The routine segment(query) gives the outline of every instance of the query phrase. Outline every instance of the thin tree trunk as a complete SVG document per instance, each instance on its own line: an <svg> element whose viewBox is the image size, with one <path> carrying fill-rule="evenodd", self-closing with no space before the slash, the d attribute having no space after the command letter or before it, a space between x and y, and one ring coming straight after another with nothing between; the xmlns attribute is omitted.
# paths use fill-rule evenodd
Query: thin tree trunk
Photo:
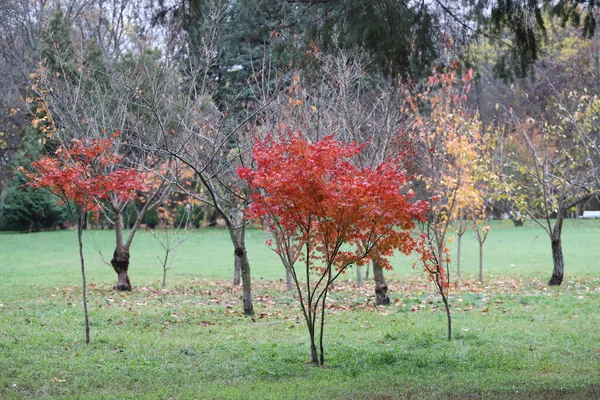
<svg viewBox="0 0 600 400"><path fill-rule="evenodd" d="M234 253L234 266L233 285L238 287L241 283L241 261L239 257L238 257L236 253Z"/></svg>
<svg viewBox="0 0 600 400"><path fill-rule="evenodd" d="M452 329L451 322L451 314L449 306L448 298L446 296L443 291L443 287L439 286L440 291L444 305L445 305L445 309L447 317L447 340L451 340Z"/></svg>
<svg viewBox="0 0 600 400"><path fill-rule="evenodd" d="M482 283L483 283L483 244L485 244L481 241L479 241L479 282Z"/></svg>
<svg viewBox="0 0 600 400"><path fill-rule="evenodd" d="M563 280L564 274L564 259L562 251L562 240L561 242L562 228L563 220L560 208L559 210L556 221L552 234L551 239L551 243L553 263L553 271L552 276L548 284L550 286L560 286Z"/></svg>
<svg viewBox="0 0 600 400"><path fill-rule="evenodd" d="M163 272L162 287L164 288L166 285L166 279L168 267L167 268L169 256L169 251L167 248L163 264Z"/></svg>
<svg viewBox="0 0 600 400"><path fill-rule="evenodd" d="M551 243L552 250L553 266L553 271L552 276L548 284L550 286L560 286L563 280L564 274L564 259L562 251L562 244L560 238L556 240L553 239Z"/></svg>
<svg viewBox="0 0 600 400"><path fill-rule="evenodd" d="M311 324L308 326L309 332L311 351L311 363L317 366L319 365L319 360L316 345L314 330L314 325Z"/></svg>
<svg viewBox="0 0 600 400"><path fill-rule="evenodd" d="M84 213L80 213L79 217L78 228L78 237L80 260L81 264L82 284L82 294L84 313L85 337L85 343L88 344L90 343L90 332L88 311L87 304L87 290L84 257L83 253L82 234L85 215Z"/></svg>
<svg viewBox="0 0 600 400"><path fill-rule="evenodd" d="M240 262L241 276L242 280L243 300L243 305L244 315L249 316L253 316L254 314L252 298L251 285L251 277L249 261L248 261L246 248L240 246L235 249L236 258L239 258Z"/></svg>
<svg viewBox="0 0 600 400"><path fill-rule="evenodd" d="M366 266L365 275L365 279L369 280L370 268L370 264L367 264Z"/></svg>
<svg viewBox="0 0 600 400"><path fill-rule="evenodd" d="M325 287L321 307L320 331L319 341L320 353L320 366L324 366L324 347L323 343L324 333L324 329L325 309L327 296L330 284L331 284L331 270L333 266L329 265L328 270L328 278L327 283Z"/></svg>
<svg viewBox="0 0 600 400"><path fill-rule="evenodd" d="M357 276L356 285L358 287L362 287L363 285L361 266L356 266L356 272Z"/></svg>
<svg viewBox="0 0 600 400"><path fill-rule="evenodd" d="M457 280L461 280L461 248L462 234L457 234L458 237L457 242L457 266L456 270Z"/></svg>
<svg viewBox="0 0 600 400"><path fill-rule="evenodd" d="M293 278L291 268L290 269L287 265L286 267L286 287L288 291L293 291Z"/></svg>
<svg viewBox="0 0 600 400"><path fill-rule="evenodd" d="M387 283L385 279L383 270L380 265L375 259L372 263L373 267L373 275L375 282L376 305L390 305L390 299L388 295L388 288Z"/></svg>

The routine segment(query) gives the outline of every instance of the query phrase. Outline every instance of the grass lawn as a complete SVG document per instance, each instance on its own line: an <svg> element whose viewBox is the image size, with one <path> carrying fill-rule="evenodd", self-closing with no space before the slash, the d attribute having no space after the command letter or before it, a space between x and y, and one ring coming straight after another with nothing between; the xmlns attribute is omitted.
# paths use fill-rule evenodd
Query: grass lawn
<svg viewBox="0 0 600 400"><path fill-rule="evenodd" d="M103 398L314 399L501 399L505 398L562 399L600 398L600 245L599 221L568 221L564 231L565 283L559 288L545 287L552 270L549 241L544 231L531 225L516 229L509 223L495 223L485 246L485 284L473 282L477 272L477 244L470 231L463 238L463 269L467 281L451 291L454 333L452 342L445 340L445 317L438 297L419 269L411 269L412 259L395 258L395 271L387 274L390 279L392 306L374 307L371 284L355 289L353 271L337 284L328 307L324 369L309 366L307 334L299 308L282 283L284 272L277 257L264 246L264 234L258 230L249 230L248 249L254 281L255 318L241 316L240 289L231 285L233 253L226 230L204 230L179 249L165 289L161 288L160 248L149 233L141 232L134 241L130 274L135 290L126 294L111 290L117 275L99 259L97 247L110 259L113 237L111 231L87 231L85 238L90 293L91 345L84 345L83 318L75 231L28 234L0 233L0 398Z"/></svg>

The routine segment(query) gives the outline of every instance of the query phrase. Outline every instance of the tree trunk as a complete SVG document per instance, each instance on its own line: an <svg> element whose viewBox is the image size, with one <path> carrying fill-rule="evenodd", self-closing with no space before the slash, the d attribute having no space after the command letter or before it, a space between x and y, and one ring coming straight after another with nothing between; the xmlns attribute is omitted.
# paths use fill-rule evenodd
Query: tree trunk
<svg viewBox="0 0 600 400"><path fill-rule="evenodd" d="M241 272L243 295L243 303L244 315L249 316L253 316L254 314L252 299L251 286L251 280L250 265L247 256L247 252L245 247L236 247L235 252L236 258L239 258Z"/></svg>
<svg viewBox="0 0 600 400"><path fill-rule="evenodd" d="M376 305L390 305L390 299L387 293L388 291L386 280L385 281L383 270L380 265L375 259L372 263L373 267L373 275L375 282Z"/></svg>
<svg viewBox="0 0 600 400"><path fill-rule="evenodd" d="M479 244L479 282L482 283L483 283L483 242L480 241Z"/></svg>
<svg viewBox="0 0 600 400"><path fill-rule="evenodd" d="M362 287L363 285L362 274L361 267L360 266L356 266L357 279L356 282L356 287Z"/></svg>
<svg viewBox="0 0 600 400"><path fill-rule="evenodd" d="M291 268L286 267L286 287L288 291L293 291L293 278Z"/></svg>
<svg viewBox="0 0 600 400"><path fill-rule="evenodd" d="M479 283L483 283L483 243L479 243Z"/></svg>
<svg viewBox="0 0 600 400"><path fill-rule="evenodd" d="M208 227L213 227L217 226L218 211L213 209L208 220Z"/></svg>
<svg viewBox="0 0 600 400"><path fill-rule="evenodd" d="M560 286L563 280L564 274L564 259L562 251L562 246L561 239L559 238L557 239L552 239L551 245L552 247L552 252L553 264L554 264L552 276L548 284L550 286Z"/></svg>
<svg viewBox="0 0 600 400"><path fill-rule="evenodd" d="M366 266L365 275L365 279L369 279L370 268L370 264L367 264Z"/></svg>
<svg viewBox="0 0 600 400"><path fill-rule="evenodd" d="M241 261L239 257L238 257L236 253L234 253L234 268L233 285L238 287L241 283Z"/></svg>
<svg viewBox="0 0 600 400"><path fill-rule="evenodd" d="M82 235L83 226L84 222L85 214L81 213L79 219L77 226L78 230L78 240L80 257L82 280L82 296L84 312L85 339L85 343L88 344L90 343L90 332L88 311L87 304L87 289L84 258L83 252Z"/></svg>
<svg viewBox="0 0 600 400"><path fill-rule="evenodd" d="M120 251L116 249L111 260L111 264L113 268L118 275L118 282L114 289L121 291L131 291L131 286L128 274L129 260L130 256L129 252L125 250Z"/></svg>
<svg viewBox="0 0 600 400"><path fill-rule="evenodd" d="M551 237L551 243L553 263L553 273L548 285L551 286L560 286L563 280L564 274L564 259L562 251L562 243L561 239L563 222L562 214L563 210L559 208L556 220Z"/></svg>
<svg viewBox="0 0 600 400"><path fill-rule="evenodd" d="M315 339L314 334L314 327L311 329L309 326L309 331L311 354L311 363L317 366L319 365L319 359L317 351Z"/></svg>

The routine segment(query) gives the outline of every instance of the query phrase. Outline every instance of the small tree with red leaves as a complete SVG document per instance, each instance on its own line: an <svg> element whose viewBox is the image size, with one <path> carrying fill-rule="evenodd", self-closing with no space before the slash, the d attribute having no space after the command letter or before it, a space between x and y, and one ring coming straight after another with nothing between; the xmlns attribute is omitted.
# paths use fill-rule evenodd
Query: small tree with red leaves
<svg viewBox="0 0 600 400"><path fill-rule="evenodd" d="M43 157L31 164L34 171L24 171L29 179L28 185L37 188L45 188L58 197L60 202L66 205L77 224L79 249L82 278L82 288L85 323L86 343L89 343L89 323L87 306L85 266L83 253L82 234L86 213L99 211L101 201L108 200L111 196L124 200L130 200L134 198L137 191L143 188L141 173L135 170L123 168L114 170L113 166L119 162L119 158L112 149L114 135L107 139L85 140L73 140L71 147L59 146L54 155Z"/></svg>
<svg viewBox="0 0 600 400"><path fill-rule="evenodd" d="M410 203L410 196L401 194L407 178L396 162L384 162L375 169L358 167L351 161L361 150L361 146L354 144L342 144L330 136L315 143L309 143L296 134L289 134L278 140L270 137L255 144L253 150L256 169L240 168L237 173L247 181L254 191L248 215L261 220L274 239L271 244L292 273L302 311L309 331L312 363L319 366L324 364L323 334L326 301L330 285L351 265L363 265L375 258L386 269L392 268L387 258L398 250L405 254L411 253L417 244L410 231L414 226L413 219L423 219L427 209L426 202ZM295 262L302 262L302 278L298 273ZM318 333L319 349L315 346Z"/></svg>

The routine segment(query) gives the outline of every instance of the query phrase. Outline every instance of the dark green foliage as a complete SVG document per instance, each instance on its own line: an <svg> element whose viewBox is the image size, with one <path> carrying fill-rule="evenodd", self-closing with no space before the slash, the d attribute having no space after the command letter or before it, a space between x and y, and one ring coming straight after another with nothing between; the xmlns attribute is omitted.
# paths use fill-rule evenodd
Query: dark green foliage
<svg viewBox="0 0 600 400"><path fill-rule="evenodd" d="M26 182L26 178L19 172L14 179L12 185L6 190L0 203L0 230L12 230L32 232L55 227L62 224L67 218L66 209L58 204L55 197L46 190L38 190L28 187L22 187Z"/></svg>
<svg viewBox="0 0 600 400"><path fill-rule="evenodd" d="M65 207L58 204L55 196L43 189L39 190L24 186L27 180L22 172L16 171L12 181L0 200L0 230L37 231L57 226L68 220L68 213ZM42 134L37 130L29 127L25 129L25 134L20 152L11 164L15 170L19 167L28 168L31 162L39 157L41 153L52 149L52 144L41 145Z"/></svg>
<svg viewBox="0 0 600 400"><path fill-rule="evenodd" d="M0 98L0 195L8 185L13 176L12 169L10 163L18 154L19 149L21 145L23 131L23 127L28 124L24 112L19 112L15 113L11 111L12 106Z"/></svg>
<svg viewBox="0 0 600 400"><path fill-rule="evenodd" d="M291 43L280 39L279 35L281 27L288 26L297 7L288 2L276 0L237 0L226 2L226 7L220 10L221 4L215 1L191 1L182 0L180 6L172 10L173 17L183 20L183 26L187 34L188 46L185 53L181 55L185 68L192 71L196 68L207 68L211 76L201 84L212 86L214 90L213 101L220 109L229 113L253 109L258 93L254 79L264 72L265 65L272 72L260 76L261 85L265 84L272 90L275 86L277 81L275 72L287 68L294 54L287 46ZM163 10L156 16L157 22L163 22L169 10ZM206 52L217 54L215 59L206 60ZM219 21L214 18L215 14L221 15ZM205 76L197 77L204 80Z"/></svg>
<svg viewBox="0 0 600 400"><path fill-rule="evenodd" d="M125 227L131 229L135 223L138 217L138 212L136 204L132 200L127 206L124 213L123 218L123 222Z"/></svg>
<svg viewBox="0 0 600 400"><path fill-rule="evenodd" d="M276 0L234 1L226 13L222 26L222 31L219 65L219 95L222 101L229 103L236 100L242 108L249 108L257 92L252 90L252 84L250 80L254 72L262 69L263 60L269 63L274 63L273 68L278 69L286 67L286 54L281 52L281 44L274 33L279 26L283 24L286 16L290 11L289 3ZM274 80L267 84L274 85Z"/></svg>
<svg viewBox="0 0 600 400"><path fill-rule="evenodd" d="M152 229L158 226L159 222L160 222L157 210L154 208L150 210L149 210L145 216L144 218L144 222L147 226L147 227Z"/></svg>
<svg viewBox="0 0 600 400"><path fill-rule="evenodd" d="M438 0L428 7L427 2L398 0L375 0L371 1L353 0L310 0L302 3L304 8L302 23L306 25L306 40L314 40L325 50L340 47L364 47L381 72L387 75L417 78L428 74L432 65L436 60L444 32L454 32L465 45L482 34L495 41L500 49L498 61L494 69L495 75L509 81L527 75L538 58L546 40L546 24L543 17L545 11L561 19L563 25L582 27L582 36L591 37L595 33L596 15L600 2L596 0L466 0L461 2L445 0Z"/></svg>
<svg viewBox="0 0 600 400"><path fill-rule="evenodd" d="M73 62L75 55L75 50L71 36L71 21L65 17L59 3L56 10L50 20L49 27L45 32L42 41L41 57L45 62L46 67L53 73L59 73L63 75L66 80L77 75L77 70Z"/></svg>
<svg viewBox="0 0 600 400"><path fill-rule="evenodd" d="M308 19L307 41L314 40L325 51L333 50L337 48L348 48L363 47L371 55L373 63L384 75L399 76L405 79L412 78L418 79L429 74L430 67L437 57L440 44L434 34L435 14L429 11L426 5L420 3L415 7L410 6L408 2L399 1L376 0L367 2L360 0L340 0L328 2L312 2L307 11Z"/></svg>

